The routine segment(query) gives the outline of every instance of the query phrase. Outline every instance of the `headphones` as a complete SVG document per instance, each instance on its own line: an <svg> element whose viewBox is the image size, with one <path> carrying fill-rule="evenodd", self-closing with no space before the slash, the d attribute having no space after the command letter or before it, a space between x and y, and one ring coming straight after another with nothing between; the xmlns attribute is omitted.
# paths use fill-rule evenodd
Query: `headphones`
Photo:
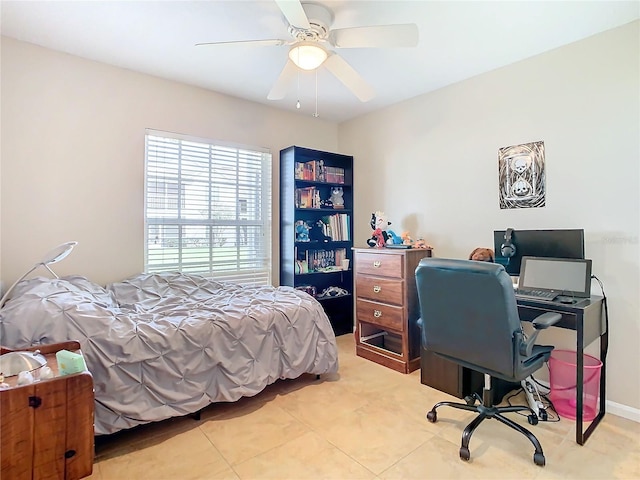
<svg viewBox="0 0 640 480"><path fill-rule="evenodd" d="M504 257L509 258L514 256L516 252L516 246L512 243L513 228L508 228L505 232L504 237L504 241L500 249L501 255Z"/></svg>

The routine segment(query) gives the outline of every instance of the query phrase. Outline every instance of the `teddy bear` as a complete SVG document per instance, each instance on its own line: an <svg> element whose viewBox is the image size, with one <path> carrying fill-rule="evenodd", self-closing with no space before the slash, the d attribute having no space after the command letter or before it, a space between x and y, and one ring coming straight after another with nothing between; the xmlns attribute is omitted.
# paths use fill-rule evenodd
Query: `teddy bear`
<svg viewBox="0 0 640 480"><path fill-rule="evenodd" d="M495 261L494 251L491 249L482 247L478 247L471 252L469 256L469 260L480 261L491 262Z"/></svg>

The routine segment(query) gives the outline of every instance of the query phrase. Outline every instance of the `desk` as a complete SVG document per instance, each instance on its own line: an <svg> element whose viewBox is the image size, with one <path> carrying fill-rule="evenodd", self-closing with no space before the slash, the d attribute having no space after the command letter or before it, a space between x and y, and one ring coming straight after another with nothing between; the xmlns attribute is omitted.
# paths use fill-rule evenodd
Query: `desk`
<svg viewBox="0 0 640 480"><path fill-rule="evenodd" d="M519 315L522 321L531 321L536 317L546 312L557 312L561 314L561 320L553 326L576 331L576 349L577 354L576 377L577 392L576 407L576 443L583 445L605 415L606 387L606 357L608 346L608 336L604 316L604 299L600 296L594 296L574 304L566 304L534 300L517 299ZM461 398L482 388L483 375L421 349L421 383ZM600 359L602 363L599 390L599 412L584 432L583 417L584 348L600 338Z"/></svg>
<svg viewBox="0 0 640 480"><path fill-rule="evenodd" d="M536 317L546 312L556 312L562 314L562 319L553 326L576 331L576 350L577 354L576 377L577 381L576 430L576 443L583 445L595 429L605 415L606 387L606 357L608 346L608 332L606 326L604 312L604 299L600 296L593 296L573 304L566 304L518 298L517 302L519 314L522 321L531 321ZM583 432L583 386L584 348L599 338L600 340L600 361L602 362L599 391L599 411L587 429Z"/></svg>

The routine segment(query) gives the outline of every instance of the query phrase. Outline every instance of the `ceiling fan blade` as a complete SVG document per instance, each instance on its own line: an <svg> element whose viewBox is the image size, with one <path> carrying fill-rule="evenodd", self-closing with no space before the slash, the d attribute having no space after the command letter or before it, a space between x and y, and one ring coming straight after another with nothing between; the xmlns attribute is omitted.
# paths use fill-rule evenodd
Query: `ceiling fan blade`
<svg viewBox="0 0 640 480"><path fill-rule="evenodd" d="M297 69L295 65L292 61L288 60L286 64L268 95L266 99L273 100L278 100L284 98L291 83L297 73Z"/></svg>
<svg viewBox="0 0 640 480"><path fill-rule="evenodd" d="M246 40L230 41L212 42L198 43L194 46L224 45L250 45L273 46L279 46L289 44L290 42L286 40L276 39L266 39L264 40Z"/></svg>
<svg viewBox="0 0 640 480"><path fill-rule="evenodd" d="M336 54L332 54L324 63L327 69L363 102L366 102L372 99L375 95L375 91L343 58Z"/></svg>
<svg viewBox="0 0 640 480"><path fill-rule="evenodd" d="M329 41L337 48L356 48L379 47L413 47L417 46L419 38L418 28L416 24L397 24L393 25L386 25L346 28L333 30L330 32Z"/></svg>
<svg viewBox="0 0 640 480"><path fill-rule="evenodd" d="M289 24L299 28L308 29L310 28L309 20L299 0L275 0L278 6L289 23Z"/></svg>

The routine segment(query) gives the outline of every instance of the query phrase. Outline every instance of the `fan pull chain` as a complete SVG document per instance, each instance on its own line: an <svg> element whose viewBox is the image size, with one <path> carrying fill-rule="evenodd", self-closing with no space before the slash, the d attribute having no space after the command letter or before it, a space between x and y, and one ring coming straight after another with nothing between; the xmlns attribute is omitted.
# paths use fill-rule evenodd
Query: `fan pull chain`
<svg viewBox="0 0 640 480"><path fill-rule="evenodd" d="M318 111L318 71L316 68L315 73L315 112L312 116L316 118L319 116Z"/></svg>
<svg viewBox="0 0 640 480"><path fill-rule="evenodd" d="M296 108L300 110L301 106L299 99L299 79L300 73L298 69L297 76L297 99Z"/></svg>

